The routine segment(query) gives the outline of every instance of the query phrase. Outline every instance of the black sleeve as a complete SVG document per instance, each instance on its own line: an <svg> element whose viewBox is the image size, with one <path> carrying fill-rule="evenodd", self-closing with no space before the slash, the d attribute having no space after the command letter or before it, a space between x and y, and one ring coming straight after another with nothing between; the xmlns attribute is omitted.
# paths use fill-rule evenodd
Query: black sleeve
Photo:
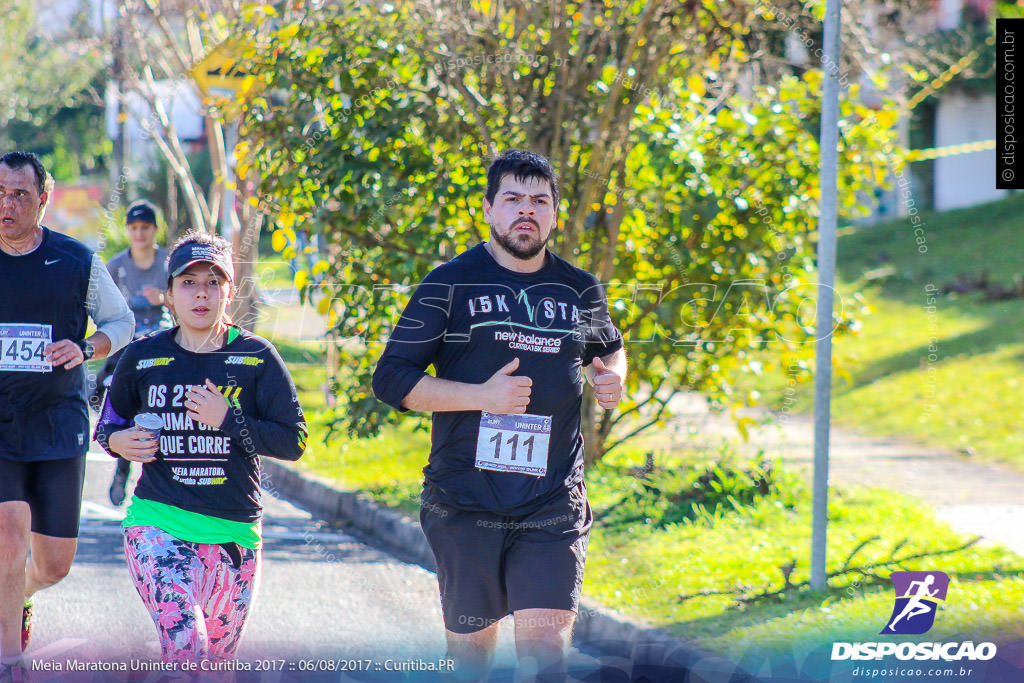
<svg viewBox="0 0 1024 683"><path fill-rule="evenodd" d="M590 365L597 356L603 357L615 352L623 347L623 340L621 334L612 321L609 314L606 296L602 285L594 278L589 282L583 298L586 303L587 309L584 313L584 331L585 349L582 364L584 368Z"/></svg>
<svg viewBox="0 0 1024 683"><path fill-rule="evenodd" d="M118 457L108 446L109 435L130 428L132 420L139 410L141 403L136 380L136 354L130 344L121 355L113 372L110 386L107 390L103 406L94 435L95 440L111 456Z"/></svg>
<svg viewBox="0 0 1024 683"><path fill-rule="evenodd" d="M447 327L453 285L438 281L435 270L418 286L404 310L375 368L372 379L372 389L377 399L402 412L408 412L400 403L424 376L428 376L425 369L433 364Z"/></svg>
<svg viewBox="0 0 1024 683"><path fill-rule="evenodd" d="M220 429L249 455L259 454L283 460L297 461L304 452L308 433L304 415L298 400L296 388L284 362L276 350L271 345L265 354L260 354L264 361L257 379L256 396L258 414L254 416L230 408Z"/></svg>

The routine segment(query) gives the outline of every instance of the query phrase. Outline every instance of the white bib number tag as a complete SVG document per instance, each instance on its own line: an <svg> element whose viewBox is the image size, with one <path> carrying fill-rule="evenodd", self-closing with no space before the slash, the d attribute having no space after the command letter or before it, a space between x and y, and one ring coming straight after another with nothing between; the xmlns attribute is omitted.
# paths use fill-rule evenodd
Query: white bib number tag
<svg viewBox="0 0 1024 683"><path fill-rule="evenodd" d="M12 323L2 323L0 327L0 371L47 372L52 372L52 363L45 358L43 349L52 342L52 329L51 325Z"/></svg>
<svg viewBox="0 0 1024 683"><path fill-rule="evenodd" d="M493 414L483 411L481 417L477 446L475 466L480 469L507 472L513 472L542 477L546 475L551 428L551 417L525 414L521 415Z"/></svg>

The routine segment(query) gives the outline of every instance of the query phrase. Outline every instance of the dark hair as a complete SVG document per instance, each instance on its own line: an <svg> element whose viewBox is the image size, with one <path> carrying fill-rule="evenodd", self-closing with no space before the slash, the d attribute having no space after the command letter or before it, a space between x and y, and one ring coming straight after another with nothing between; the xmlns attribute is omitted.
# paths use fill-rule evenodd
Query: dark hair
<svg viewBox="0 0 1024 683"><path fill-rule="evenodd" d="M53 187L53 178L45 169L39 157L35 154L30 152L16 151L5 153L0 159L0 165L4 165L14 170L29 166L33 169L36 180L37 190L39 194L52 191Z"/></svg>
<svg viewBox="0 0 1024 683"><path fill-rule="evenodd" d="M510 173L516 180L523 181L533 178L549 181L553 197L553 204L557 211L559 200L559 193L556 176L548 160L541 155L531 152L512 149L505 151L493 160L487 172L486 200L493 205L502 178Z"/></svg>
<svg viewBox="0 0 1024 683"><path fill-rule="evenodd" d="M232 249L230 243L222 237L203 232L192 231L179 238L174 244L169 251L168 258L169 263L173 255L178 249L189 244L202 244L212 246L222 250L230 256ZM169 275L167 284L167 288L170 289L174 278ZM232 290L235 284L232 281Z"/></svg>

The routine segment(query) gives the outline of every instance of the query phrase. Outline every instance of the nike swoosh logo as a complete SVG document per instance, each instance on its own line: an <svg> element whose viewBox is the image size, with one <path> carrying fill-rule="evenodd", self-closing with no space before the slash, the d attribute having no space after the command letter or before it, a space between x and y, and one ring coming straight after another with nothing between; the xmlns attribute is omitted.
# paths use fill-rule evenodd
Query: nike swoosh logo
<svg viewBox="0 0 1024 683"><path fill-rule="evenodd" d="M46 260L44 261L44 265L52 265L52 264L60 261L60 259L57 259L53 260Z"/></svg>

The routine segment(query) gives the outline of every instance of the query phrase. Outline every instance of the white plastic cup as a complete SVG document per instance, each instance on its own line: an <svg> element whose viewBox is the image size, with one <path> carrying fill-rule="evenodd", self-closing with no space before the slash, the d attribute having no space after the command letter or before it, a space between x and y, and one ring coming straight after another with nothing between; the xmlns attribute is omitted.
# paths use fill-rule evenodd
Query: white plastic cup
<svg viewBox="0 0 1024 683"><path fill-rule="evenodd" d="M158 441L160 437L163 427L163 421L161 417L154 413L142 413L135 416L133 423L135 426L150 433L152 435L149 440L153 440Z"/></svg>

